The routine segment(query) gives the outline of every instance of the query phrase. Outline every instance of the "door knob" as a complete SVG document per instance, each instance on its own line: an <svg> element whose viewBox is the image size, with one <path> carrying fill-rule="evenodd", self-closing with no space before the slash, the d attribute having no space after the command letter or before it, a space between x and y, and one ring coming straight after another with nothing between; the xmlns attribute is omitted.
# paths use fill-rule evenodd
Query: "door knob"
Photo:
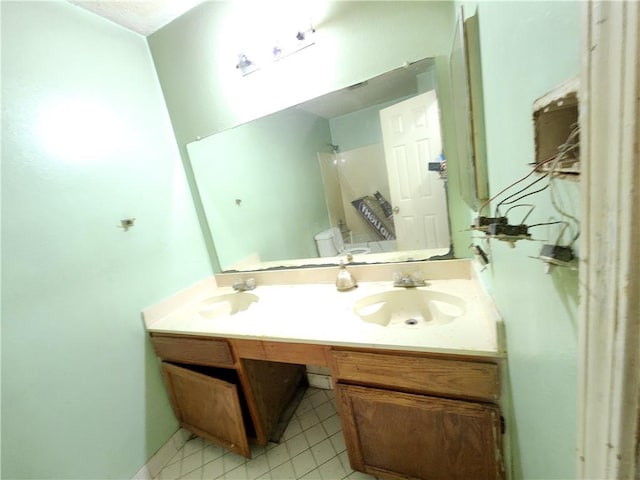
<svg viewBox="0 0 640 480"><path fill-rule="evenodd" d="M399 207L395 206L394 208L393 206L393 212L395 213L399 213Z"/></svg>

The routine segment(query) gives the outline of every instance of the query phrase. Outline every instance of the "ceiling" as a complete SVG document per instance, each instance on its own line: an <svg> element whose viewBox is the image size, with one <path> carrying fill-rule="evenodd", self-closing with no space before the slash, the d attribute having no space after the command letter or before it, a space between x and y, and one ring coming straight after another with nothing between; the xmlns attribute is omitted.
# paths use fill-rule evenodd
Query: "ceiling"
<svg viewBox="0 0 640 480"><path fill-rule="evenodd" d="M378 76L361 83L333 92L301 104L296 107L329 119L376 105L401 98L416 95L418 91L416 75L426 72L434 63L433 59L427 58L404 66Z"/></svg>
<svg viewBox="0 0 640 480"><path fill-rule="evenodd" d="M111 0L67 0L72 4L76 5L142 35L147 36L158 30L205 0L139 0L133 1Z"/></svg>

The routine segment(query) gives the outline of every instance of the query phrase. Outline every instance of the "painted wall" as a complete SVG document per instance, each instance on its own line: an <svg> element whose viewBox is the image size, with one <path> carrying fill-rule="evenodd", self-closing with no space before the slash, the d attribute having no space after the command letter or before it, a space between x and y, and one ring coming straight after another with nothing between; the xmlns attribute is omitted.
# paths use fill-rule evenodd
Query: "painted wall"
<svg viewBox="0 0 640 480"><path fill-rule="evenodd" d="M149 43L179 143L193 140L318 96L359 82L401 66L405 62L449 53L452 31L447 27L452 23L453 11L451 2L372 1L356 2L333 1L315 2L316 8L310 12L316 28L316 44L243 78L236 69L237 55L248 42L270 37L271 32L263 30L271 25L275 28L290 16L295 17L295 3L303 4L308 2L269 1L252 4L252 17L246 16L246 4L234 2L206 2L149 37ZM398 28L402 28L402 35L380 35Z"/></svg>
<svg viewBox="0 0 640 480"><path fill-rule="evenodd" d="M314 235L330 226L317 152L330 150L331 139L328 121L316 115L297 109L288 109L237 127L188 145L189 155L208 222L216 240L219 262L225 270L234 268L234 264L250 256L265 261L317 257Z"/></svg>
<svg viewBox="0 0 640 480"><path fill-rule="evenodd" d="M145 39L65 2L2 2L2 478L130 478L177 428L162 382L157 364L144 333L140 310L212 273L192 205L171 126ZM135 217L135 226L127 232L118 227L122 218Z"/></svg>
<svg viewBox="0 0 640 480"><path fill-rule="evenodd" d="M382 144L382 134L379 113L382 109L400 102L411 97L406 96L336 117L329 119L333 144L339 146L341 151L351 150L375 144ZM435 66L430 66L427 71L416 76L417 82L416 95L430 90L436 89Z"/></svg>
<svg viewBox="0 0 640 480"><path fill-rule="evenodd" d="M542 243L537 241L519 241L513 249L503 242L491 241L490 248L492 262L482 275L505 319L509 360L509 367L515 422L508 425L515 440L515 479L575 479L578 274L574 271L558 269L548 275L544 273L542 263L531 258L539 254ZM483 76L488 167L491 194L495 194L530 171L529 163L534 160L534 136L532 120L532 103L567 79L579 73L580 61L579 2L478 2ZM549 189L519 202L536 204L536 208L527 220L528 224L560 220L564 217L551 204ZM579 182L554 181L554 191L562 210L579 217ZM559 234L558 226L532 228L534 238L554 242ZM516 223L526 213L526 209L516 209L509 214L509 219ZM568 243L577 230L573 227L563 239Z"/></svg>
<svg viewBox="0 0 640 480"><path fill-rule="evenodd" d="M149 37L149 43L179 145L182 149L190 185L196 184L184 145L195 140L309 99L362 81L403 65L405 61L413 61L427 57L436 57L438 83L445 91L448 80L448 58L453 34L454 6L452 2L375 1L349 2L342 1L298 2L269 1L252 4L252 15L248 16L243 2L206 2ZM274 35L270 28L282 24L283 19L303 15L294 7L313 4L315 9L311 12L316 31L316 44L243 78L236 69L237 55L251 39L270 38ZM203 223L203 234L211 253L214 268L219 268L214 242L207 224L200 199L195 195L196 208ZM466 214L452 191L452 209ZM458 243L463 254L467 252L468 236L463 235ZM445 95L441 100L441 106L446 107L449 98ZM453 231L461 231L460 225L454 224ZM444 128L449 128L449 122L444 122Z"/></svg>
<svg viewBox="0 0 640 480"><path fill-rule="evenodd" d="M342 152L376 144L382 144L382 134L379 113L380 110L403 100L409 97L398 98L398 99L383 103L333 118L329 120L333 144L338 146Z"/></svg>

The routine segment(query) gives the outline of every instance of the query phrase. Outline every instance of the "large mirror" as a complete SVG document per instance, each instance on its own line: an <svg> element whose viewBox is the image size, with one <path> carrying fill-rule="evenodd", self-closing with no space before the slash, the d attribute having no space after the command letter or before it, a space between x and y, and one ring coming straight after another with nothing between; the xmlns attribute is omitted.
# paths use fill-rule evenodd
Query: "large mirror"
<svg viewBox="0 0 640 480"><path fill-rule="evenodd" d="M214 241L219 262L223 271L241 271L288 266L337 263L342 260L358 262L402 261L452 257L452 252L447 203L446 163L442 145L440 110L436 93L436 68L433 59L423 59L382 75L191 143L187 148L203 210Z"/></svg>

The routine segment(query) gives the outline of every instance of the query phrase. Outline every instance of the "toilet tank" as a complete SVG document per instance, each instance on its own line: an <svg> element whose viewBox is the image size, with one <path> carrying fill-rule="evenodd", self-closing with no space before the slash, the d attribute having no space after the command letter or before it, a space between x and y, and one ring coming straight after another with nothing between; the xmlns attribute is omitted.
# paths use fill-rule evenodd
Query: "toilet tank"
<svg viewBox="0 0 640 480"><path fill-rule="evenodd" d="M315 239L318 251L320 257L330 257L338 255L344 248L344 244L341 236L340 231L336 226L323 231L315 235L314 239Z"/></svg>

